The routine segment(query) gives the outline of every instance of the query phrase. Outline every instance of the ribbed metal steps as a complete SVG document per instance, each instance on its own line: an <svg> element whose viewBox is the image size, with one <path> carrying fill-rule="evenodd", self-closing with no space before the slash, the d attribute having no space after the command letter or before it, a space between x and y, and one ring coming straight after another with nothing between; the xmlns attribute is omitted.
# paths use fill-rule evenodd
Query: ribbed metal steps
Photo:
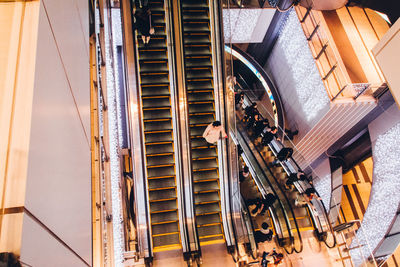
<svg viewBox="0 0 400 267"><path fill-rule="evenodd" d="M221 216L218 163L217 150L216 145L210 144L206 142L202 135L207 125L215 120L212 55L210 35L210 22L208 0L182 0L182 16L185 70L191 144L195 207L196 220L198 232L201 244L205 244L217 242L223 242L224 238Z"/></svg>
<svg viewBox="0 0 400 267"><path fill-rule="evenodd" d="M155 29L155 34L151 36L149 44L145 47L141 39L140 33L136 33L139 46L139 63L141 96L142 112L144 128L146 161L146 166L148 182L148 188L153 246L153 252L165 250L181 248L177 199L174 153L174 146L169 73L167 43L165 21L164 0L149 0L149 4L152 14L152 25Z"/></svg>

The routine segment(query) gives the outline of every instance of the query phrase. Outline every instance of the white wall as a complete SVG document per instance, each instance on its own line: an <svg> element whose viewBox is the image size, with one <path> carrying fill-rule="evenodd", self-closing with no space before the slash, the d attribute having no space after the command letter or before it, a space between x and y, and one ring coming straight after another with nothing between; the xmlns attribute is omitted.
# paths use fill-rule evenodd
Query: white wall
<svg viewBox="0 0 400 267"><path fill-rule="evenodd" d="M74 255L33 220L28 216L24 214L23 225L24 223L23 236L23 241L21 249L21 261L31 266L40 267L77 267L86 266L81 260Z"/></svg>
<svg viewBox="0 0 400 267"><path fill-rule="evenodd" d="M32 213L86 261L91 264L91 179L90 170L91 166L90 155L90 93L88 44L88 2L75 0L47 0L40 2L39 26L33 104L25 206ZM23 227L23 234L21 256L34 266L81 266L78 264L71 264L78 258L61 247L59 242L38 230L34 222L27 220ZM57 50L56 41L61 54L61 59ZM44 7L46 7L50 22L48 20ZM51 26L54 31L56 42L52 34Z"/></svg>
<svg viewBox="0 0 400 267"><path fill-rule="evenodd" d="M300 140L328 111L330 107L328 97L324 86L308 45L306 38L296 14L293 10L289 15L287 20L266 64L264 68L270 75L274 82L279 92L282 99L282 104L285 110L287 128L294 129L298 129L299 133L296 140Z"/></svg>

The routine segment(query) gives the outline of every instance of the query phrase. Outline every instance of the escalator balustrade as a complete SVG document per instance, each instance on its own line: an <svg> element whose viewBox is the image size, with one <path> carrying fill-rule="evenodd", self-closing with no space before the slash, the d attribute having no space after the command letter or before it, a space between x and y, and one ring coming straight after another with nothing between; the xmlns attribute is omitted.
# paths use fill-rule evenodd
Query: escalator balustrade
<svg viewBox="0 0 400 267"><path fill-rule="evenodd" d="M176 249L181 247L179 226L174 153L173 126L172 122L171 101L168 60L167 41L165 18L164 0L149 0L149 4L152 14L152 24L155 29L155 34L151 36L151 40L147 46L144 46L139 32L137 37L139 48L139 66L142 110L145 141L146 164L152 234L153 246L154 252L171 249Z"/></svg>
<svg viewBox="0 0 400 267"><path fill-rule="evenodd" d="M219 179L217 149L216 145L209 144L202 138L202 134L208 124L215 120L212 55L210 35L210 22L208 1L204 0L182 0L181 5L184 51L185 73L189 118L191 146L192 164L194 188L195 210L197 228L201 244L216 242L223 242L224 238L221 219Z"/></svg>

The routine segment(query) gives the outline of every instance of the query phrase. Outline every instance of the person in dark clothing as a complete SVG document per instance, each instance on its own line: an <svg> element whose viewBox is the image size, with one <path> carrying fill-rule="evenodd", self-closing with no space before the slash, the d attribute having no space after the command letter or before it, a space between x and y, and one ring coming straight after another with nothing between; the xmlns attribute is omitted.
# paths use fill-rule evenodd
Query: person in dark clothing
<svg viewBox="0 0 400 267"><path fill-rule="evenodd" d="M268 119L266 119L262 120L261 118L255 122L254 127L254 138L256 139L261 136L261 135L266 127L269 127L269 123Z"/></svg>
<svg viewBox="0 0 400 267"><path fill-rule="evenodd" d="M298 181L299 179L298 180L298 175L295 173L291 173L287 179L285 184L285 188L288 190L293 190L294 188L294 182Z"/></svg>
<svg viewBox="0 0 400 267"><path fill-rule="evenodd" d="M258 110L257 109L257 103L253 102L255 103L252 103L252 105L248 106L245 108L245 112L244 121L248 121L250 118L254 117L255 114L259 114Z"/></svg>
<svg viewBox="0 0 400 267"><path fill-rule="evenodd" d="M248 205L249 211L251 216L254 217L261 213L263 211L264 207L264 206L261 199L259 198L255 198L257 199L249 199L246 201L247 207Z"/></svg>
<svg viewBox="0 0 400 267"><path fill-rule="evenodd" d="M259 121L260 119L260 117L258 113L255 113L257 114L253 114L255 115L248 118L250 119L248 119L246 128L250 130L253 130L255 125L256 121Z"/></svg>
<svg viewBox="0 0 400 267"><path fill-rule="evenodd" d="M261 266L263 267L267 267L269 263L274 264L275 266L279 265L282 261L284 257L282 253L277 253L275 249L275 248L270 252L265 252L264 250L261 261Z"/></svg>
<svg viewBox="0 0 400 267"><path fill-rule="evenodd" d="M240 109L241 105L242 106L244 99L244 93L242 92L238 93L235 93L235 106L237 110Z"/></svg>
<svg viewBox="0 0 400 267"><path fill-rule="evenodd" d="M144 44L148 44L150 40L150 35L154 33L154 28L152 28L151 19L151 11L149 7L145 6L141 9L137 9L135 13L135 19L134 28L138 30L140 33Z"/></svg>
<svg viewBox="0 0 400 267"><path fill-rule="evenodd" d="M272 166L276 165L279 161L282 162L286 160L291 157L293 153L293 149L289 147L284 147L278 152L277 157L271 164Z"/></svg>
<svg viewBox="0 0 400 267"><path fill-rule="evenodd" d="M243 152L243 151L242 147L238 144L237 146L238 156L240 156Z"/></svg>
<svg viewBox="0 0 400 267"><path fill-rule="evenodd" d="M270 129L263 133L263 138L262 136L261 144L264 146L268 146L273 139L276 138L279 140L277 137L277 128L274 126L270 128Z"/></svg>
<svg viewBox="0 0 400 267"><path fill-rule="evenodd" d="M298 133L298 130L292 131L288 129L285 129L285 132L286 136L284 136L290 140L293 140L294 139L294 135L295 137Z"/></svg>
<svg viewBox="0 0 400 267"><path fill-rule="evenodd" d="M245 181L248 176L249 178L250 172L249 174L249 169L246 165L240 173L239 171L239 180L240 182L244 182Z"/></svg>
<svg viewBox="0 0 400 267"><path fill-rule="evenodd" d="M261 210L260 215L264 215L268 208L272 207L276 200L277 199L275 195L271 193L268 193L261 201L263 205L263 209Z"/></svg>
<svg viewBox="0 0 400 267"><path fill-rule="evenodd" d="M259 231L256 231L254 235L255 239L255 240L257 243L261 243L266 241L270 241L272 240L273 232L269 226L266 222L263 222Z"/></svg>
<svg viewBox="0 0 400 267"><path fill-rule="evenodd" d="M307 177L304 172L300 170L299 172L298 170L297 176L300 181L303 181L309 183L312 187L313 183L311 175L310 177Z"/></svg>

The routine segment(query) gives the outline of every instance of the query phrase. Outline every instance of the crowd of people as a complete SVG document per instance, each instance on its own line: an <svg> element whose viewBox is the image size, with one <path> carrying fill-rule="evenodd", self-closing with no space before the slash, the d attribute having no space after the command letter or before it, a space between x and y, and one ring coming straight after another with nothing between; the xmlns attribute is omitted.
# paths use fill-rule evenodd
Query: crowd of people
<svg viewBox="0 0 400 267"><path fill-rule="evenodd" d="M243 108L245 94L239 90L235 90L235 104L236 110L244 112L242 121L249 134L250 137L256 144L257 140L262 147L269 147L273 140L282 141L278 136L278 128L270 125L268 119L263 118L258 110L256 101ZM297 172L289 173L283 182L283 189L289 191L300 190L296 195L294 201L294 205L299 207L303 206L307 206L313 210L315 210L312 200L315 199L322 200L317 195L312 182L312 177L308 177L300 168ZM264 198L259 198L249 199L245 202L248 206L251 217L259 216L263 216L270 207L272 207L276 199L275 195L270 193ZM272 168L280 165L292 157L293 153L293 148L283 146L276 154L274 159L267 167ZM256 242L260 242L271 241L273 236L273 231L267 222L263 222L259 230L255 232L255 236ZM283 255L274 250L270 252L264 252L261 262L262 267L271 264L277 265L283 260ZM298 133L298 130L292 131L288 129L284 129L284 140L293 140ZM239 174L239 180L242 184L249 176L249 169L246 165ZM308 184L308 186L297 188L296 184L300 182ZM239 145L238 150L241 154L242 150Z"/></svg>

